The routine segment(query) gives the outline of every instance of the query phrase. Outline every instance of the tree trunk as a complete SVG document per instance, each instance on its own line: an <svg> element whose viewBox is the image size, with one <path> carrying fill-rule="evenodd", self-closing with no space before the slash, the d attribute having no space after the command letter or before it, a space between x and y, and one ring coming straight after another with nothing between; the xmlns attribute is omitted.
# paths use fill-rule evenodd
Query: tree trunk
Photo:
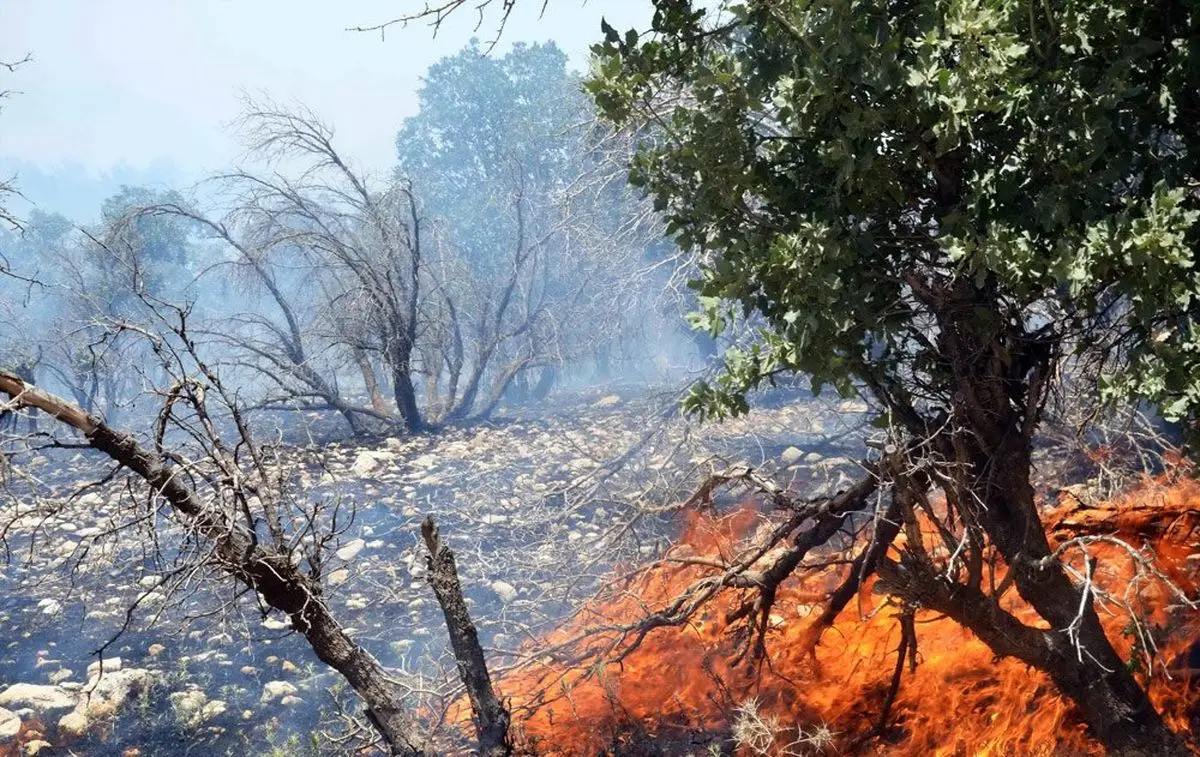
<svg viewBox="0 0 1200 757"><path fill-rule="evenodd" d="M372 407L376 412L387 415L389 411L380 389L374 368L371 363L369 356L362 350L354 350L355 358L363 378L365 387Z"/></svg>
<svg viewBox="0 0 1200 757"><path fill-rule="evenodd" d="M1181 743L1165 724L1109 639L1089 597L1073 581L1053 553L1037 509L1030 477L1033 433L1041 411L1038 376L1049 375L1053 360L992 297L990 291L959 279L930 298L939 324L938 345L953 383L951 435L938 435L943 456L956 463L954 500L981 526L1006 561L1017 592L1051 626L1049 631L1036 630L1046 651L1027 661L1050 675L1062 692L1076 703L1096 738L1115 754L1183 754ZM988 638L979 626L969 626L986 642Z"/></svg>
<svg viewBox="0 0 1200 757"><path fill-rule="evenodd" d="M395 401L407 431L414 434L423 431L426 427L417 398L415 386L412 379L412 355L411 346L402 346L395 349L391 361L393 392Z"/></svg>
<svg viewBox="0 0 1200 757"><path fill-rule="evenodd" d="M493 690L484 654L462 593L453 553L441 540L433 519L429 516L422 525L422 534L429 552L428 562L430 582L444 614L459 674L467 691L472 708L479 744L481 757L507 757L513 753L508 736L510 715Z"/></svg>

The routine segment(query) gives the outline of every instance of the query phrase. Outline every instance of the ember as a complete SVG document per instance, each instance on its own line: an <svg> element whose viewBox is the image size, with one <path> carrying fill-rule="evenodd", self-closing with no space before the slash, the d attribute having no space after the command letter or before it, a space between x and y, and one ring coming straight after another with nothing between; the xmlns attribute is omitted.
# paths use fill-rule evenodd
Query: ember
<svg viewBox="0 0 1200 757"><path fill-rule="evenodd" d="M767 625L765 659L755 662L744 625L728 621L744 600L735 590L717 594L684 625L654 629L642 637L625 627L652 615L705 575L704 560L728 559L765 521L752 507L726 515L692 513L679 543L665 560L623 582L543 642L554 653L500 679L499 687L512 701L518 739L527 750L544 755L668 753L962 755L1103 754L1072 707L1044 675L1013 659L1001 659L955 622L919 608L912 616L915 647L904 638L904 607L877 592L871 579L813 644L825 599L847 574L848 555L824 554L781 586ZM1115 602L1097 602L1110 637L1147 685L1152 699L1174 730L1187 735L1200 715L1200 689L1195 678L1200 621L1186 603L1200 576L1200 485L1188 476L1178 475L1144 483L1124 498L1092 507L1072 498L1046 514L1054 543L1085 536L1094 561L1096 586L1142 610L1143 632ZM1036 624L1036 617L1011 590L1001 602L1026 623ZM896 661L901 649L911 650L900 667Z"/></svg>

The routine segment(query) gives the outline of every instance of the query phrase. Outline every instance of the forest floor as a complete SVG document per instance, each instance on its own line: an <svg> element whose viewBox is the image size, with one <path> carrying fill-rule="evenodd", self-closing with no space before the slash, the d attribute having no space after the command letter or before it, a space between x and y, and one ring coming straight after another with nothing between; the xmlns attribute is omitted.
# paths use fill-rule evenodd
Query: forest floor
<svg viewBox="0 0 1200 757"><path fill-rule="evenodd" d="M676 394L643 390L586 392L543 407L513 410L495 421L401 439L291 443L280 448L298 499L341 505L343 531L331 548L324 576L334 612L362 643L434 705L454 688L440 611L425 581L419 522L432 514L457 556L467 596L493 665L502 668L594 592L614 566L648 560L666 548L673 536L677 509L706 474L733 464L754 465L809 496L833 492L855 475L865 433L863 405L780 390L746 416L719 424L696 425L678 416ZM91 452L58 449L23 462L0 512L8 560L0 565L0 709L19 716L22 741L40 735L51 755L58 746L98 757L161 753L235 755L321 753L310 736L321 727L337 732L337 707L349 698L281 617L262 614L251 597L237 597L233 585L164 558L173 552L153 543L153 519L135 490ZM307 426L266 416L257 424L292 441L327 437L326 419L314 415ZM104 708L95 708L98 650L111 640L103 654L109 685ZM0 716L0 754L12 736Z"/></svg>

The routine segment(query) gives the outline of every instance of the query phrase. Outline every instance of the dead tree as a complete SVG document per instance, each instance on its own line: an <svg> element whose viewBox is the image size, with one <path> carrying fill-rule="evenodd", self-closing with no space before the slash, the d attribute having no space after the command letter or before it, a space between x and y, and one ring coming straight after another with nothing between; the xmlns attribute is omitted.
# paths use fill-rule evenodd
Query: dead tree
<svg viewBox="0 0 1200 757"><path fill-rule="evenodd" d="M493 689L483 651L463 596L453 553L442 540L433 518L428 516L422 525L421 532L429 553L427 559L430 581L444 614L459 674L470 700L479 742L480 754L484 757L505 757L513 752L509 737L510 714Z"/></svg>

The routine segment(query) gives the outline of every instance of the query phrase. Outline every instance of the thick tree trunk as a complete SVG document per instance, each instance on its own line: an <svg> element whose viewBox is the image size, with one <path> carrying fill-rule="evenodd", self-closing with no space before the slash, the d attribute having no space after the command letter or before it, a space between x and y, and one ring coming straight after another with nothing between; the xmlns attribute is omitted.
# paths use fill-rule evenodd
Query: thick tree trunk
<svg viewBox="0 0 1200 757"><path fill-rule="evenodd" d="M355 349L355 355L372 408L380 414L387 415L389 411L380 390L376 374L369 357L364 351Z"/></svg>
<svg viewBox="0 0 1200 757"><path fill-rule="evenodd" d="M401 347L392 355L391 364L394 399L407 431L414 433L424 431L426 427L417 398L416 390L412 378L412 356L411 347Z"/></svg>
<svg viewBox="0 0 1200 757"><path fill-rule="evenodd" d="M1028 336L992 297L990 291L961 280L929 297L939 322L938 344L953 382L951 433L938 439L944 457L956 463L954 500L979 524L1006 561L1017 592L1050 625L1051 631L1035 631L1045 649L1026 660L1051 676L1062 692L1077 704L1096 738L1115 754L1183 754L1181 742L1169 730L1110 641L1088 595L1074 583L1052 551L1037 508L1030 478L1033 433L1041 410L1040 381L1052 368L1050 352ZM967 623L988 644L988 629Z"/></svg>

